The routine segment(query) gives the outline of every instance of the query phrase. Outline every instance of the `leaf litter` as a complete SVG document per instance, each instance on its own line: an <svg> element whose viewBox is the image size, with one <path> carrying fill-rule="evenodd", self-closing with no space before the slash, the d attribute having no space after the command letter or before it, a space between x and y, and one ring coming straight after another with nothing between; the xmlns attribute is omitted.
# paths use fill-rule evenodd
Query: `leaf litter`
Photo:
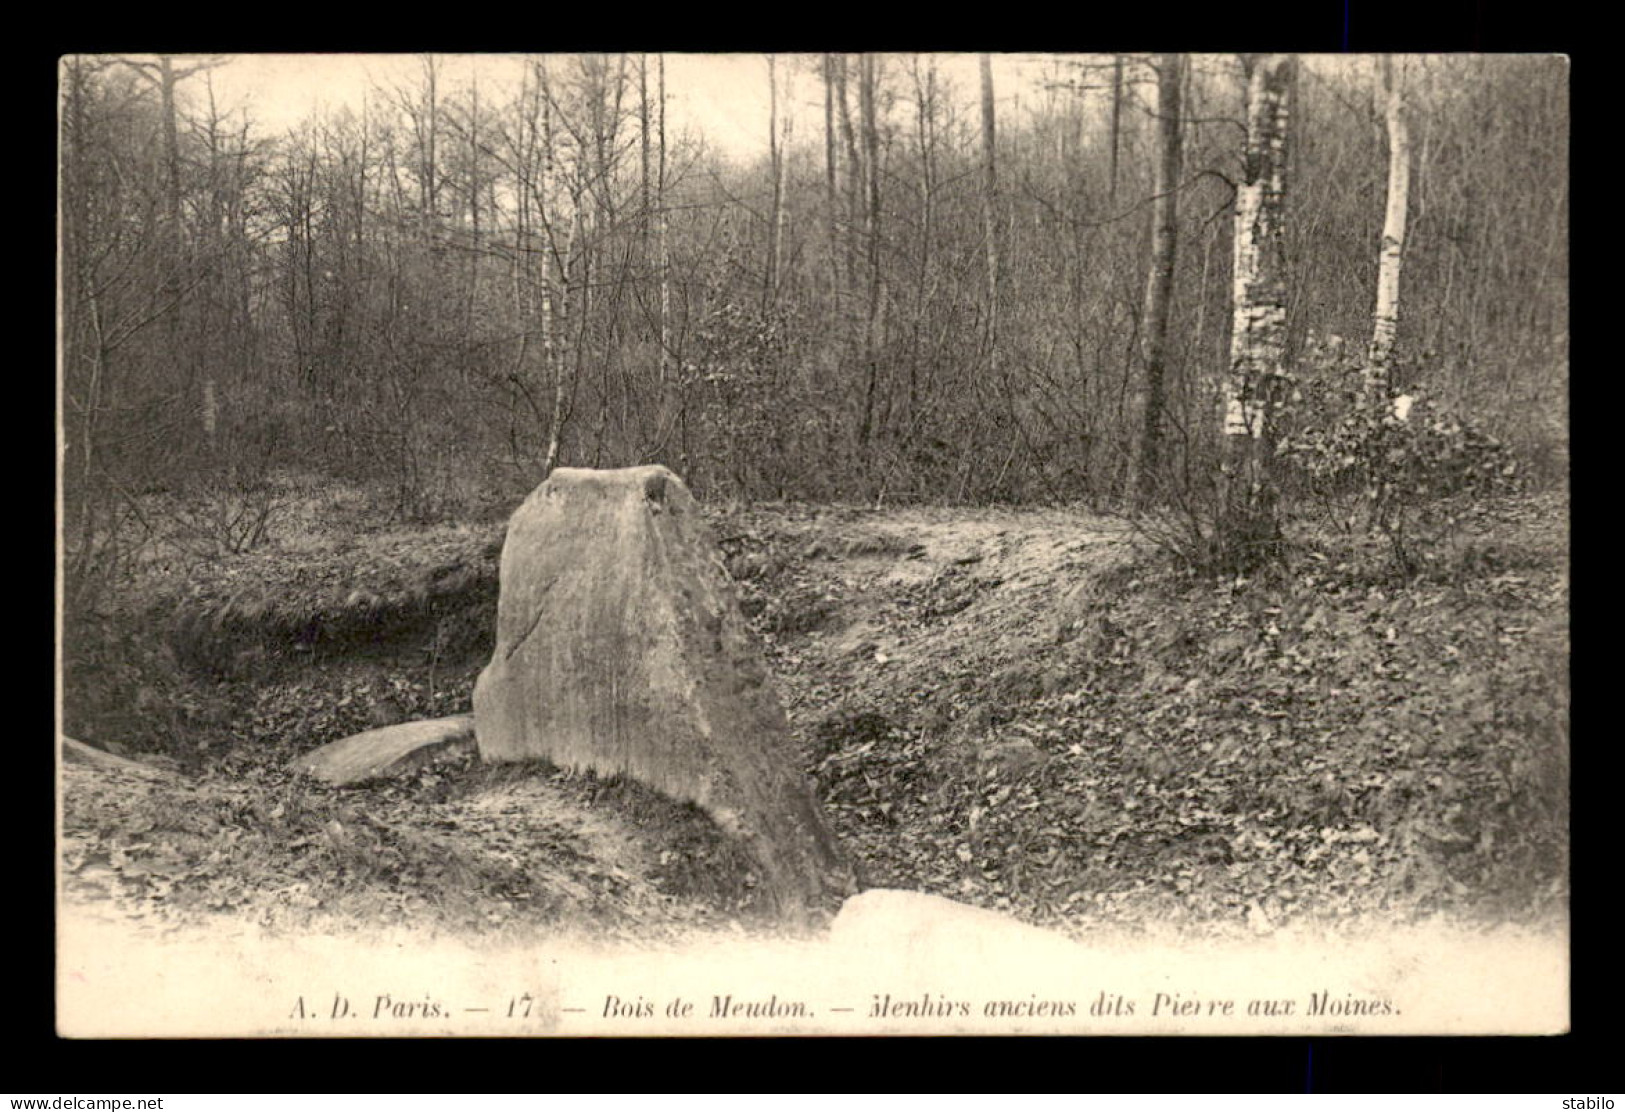
<svg viewBox="0 0 1625 1112"><path fill-rule="evenodd" d="M1152 924L1242 938L1313 920L1538 920L1562 915L1567 900L1567 505L1531 497L1505 506L1439 575L1387 582L1357 552L1327 540L1280 577L1212 584L1164 566L1119 523L1073 511L763 507L713 510L713 527L790 714L806 770L868 885L927 890L1081 936ZM111 635L72 677L99 686L69 722L89 742L127 744L140 760L170 762L163 780L63 764L63 892L157 925L225 915L275 929L428 923L452 931L588 930L598 937L648 941L750 920L749 863L700 815L638 789L544 767L484 769L466 754L431 762L405 778L334 790L283 771L291 756L374 725L381 712L401 720L465 712L494 614L495 532L441 528L425 537L406 529L222 561L176 596L173 581L157 577L110 618ZM264 649L234 672L195 667L173 644L196 634L199 619L162 624L170 639L143 633L163 614L220 614L211 643ZM127 713L137 690L162 711L143 735ZM364 641L362 613L395 615ZM309 637L311 613L327 614L325 632Z"/></svg>

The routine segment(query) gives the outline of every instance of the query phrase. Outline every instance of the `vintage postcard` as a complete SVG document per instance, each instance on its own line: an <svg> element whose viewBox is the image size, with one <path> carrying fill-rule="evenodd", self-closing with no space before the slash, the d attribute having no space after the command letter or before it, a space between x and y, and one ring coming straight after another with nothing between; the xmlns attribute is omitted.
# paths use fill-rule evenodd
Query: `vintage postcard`
<svg viewBox="0 0 1625 1112"><path fill-rule="evenodd" d="M69 1038L395 1036L1553 1034L1569 1030L1568 60L1553 56L1139 53L63 55L58 71L58 1033Z"/></svg>

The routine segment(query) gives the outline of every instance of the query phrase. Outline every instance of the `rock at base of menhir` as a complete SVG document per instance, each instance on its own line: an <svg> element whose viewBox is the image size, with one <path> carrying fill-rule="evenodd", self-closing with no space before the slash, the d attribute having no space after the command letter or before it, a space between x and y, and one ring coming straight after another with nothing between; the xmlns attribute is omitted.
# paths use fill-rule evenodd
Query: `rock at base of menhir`
<svg viewBox="0 0 1625 1112"><path fill-rule="evenodd" d="M625 774L675 799L696 804L747 846L762 870L761 889L781 917L794 920L855 890L853 876L795 762L786 719L747 627L715 541L682 480L662 466L616 470L556 469L513 515L502 554L496 648L473 693L480 756L487 761L547 760L558 766L605 775Z"/></svg>
<svg viewBox="0 0 1625 1112"><path fill-rule="evenodd" d="M297 758L289 764L293 770L314 776L330 784L340 786L409 773L437 757L459 748L472 748L474 744L474 718L465 714L438 719L415 721L368 731L336 741Z"/></svg>

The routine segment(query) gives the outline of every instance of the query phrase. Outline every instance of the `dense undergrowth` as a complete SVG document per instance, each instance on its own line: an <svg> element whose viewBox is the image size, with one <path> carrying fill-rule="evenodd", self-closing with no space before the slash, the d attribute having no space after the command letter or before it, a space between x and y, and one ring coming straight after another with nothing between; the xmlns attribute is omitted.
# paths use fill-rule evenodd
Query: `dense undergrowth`
<svg viewBox="0 0 1625 1112"><path fill-rule="evenodd" d="M1190 930L1267 932L1291 922L1365 917L1530 920L1561 914L1567 900L1568 674L1566 500L1546 495L1501 498L1426 550L1414 574L1397 576L1380 545L1332 532L1294 537L1292 563L1250 580L1193 578L1112 522L1058 511L856 510L787 506L713 509L715 530L769 657L830 820L870 885L923 889L1078 932L1162 921ZM703 817L636 789L543 769L497 772L451 757L399 781L339 792L287 774L292 756L375 725L464 711L490 646L501 526L349 529L318 524L239 557L151 568L97 612L67 624L66 732L186 773L155 783L76 772L65 795L66 870L86 894L105 893L156 915L233 914L285 926L319 914L357 922L426 921L461 929L539 924L655 934L655 924L725 921L751 911L749 866ZM647 837L636 844L590 829L597 813ZM518 792L496 811L480 801Z"/></svg>

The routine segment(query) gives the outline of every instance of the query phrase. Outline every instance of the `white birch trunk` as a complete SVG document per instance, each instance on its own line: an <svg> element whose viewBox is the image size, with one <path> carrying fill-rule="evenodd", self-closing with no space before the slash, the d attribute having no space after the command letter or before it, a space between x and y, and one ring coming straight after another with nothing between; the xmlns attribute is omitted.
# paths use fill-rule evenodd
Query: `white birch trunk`
<svg viewBox="0 0 1625 1112"><path fill-rule="evenodd" d="M1245 173L1237 191L1234 239L1231 359L1225 380L1223 514L1219 544L1226 563L1239 572L1262 562L1279 539L1269 467L1273 454L1275 413L1284 390L1287 329L1284 234L1284 206L1286 191L1286 147L1295 64L1292 55L1266 55L1256 61L1249 76Z"/></svg>
<svg viewBox="0 0 1625 1112"><path fill-rule="evenodd" d="M1290 80L1291 56L1273 54L1257 61L1249 82L1248 99L1246 176L1237 188L1233 257L1232 328L1230 369L1225 381L1225 436L1258 439L1265 435L1272 390L1282 373L1286 336L1286 300L1281 218L1285 192L1285 141L1288 117L1287 88Z"/></svg>
<svg viewBox="0 0 1625 1112"><path fill-rule="evenodd" d="M1389 166L1385 216L1382 234L1372 337L1368 351L1366 388L1369 396L1378 399L1385 397L1392 387L1392 364L1400 310L1400 281L1406 232L1410 171L1410 142L1404 107L1402 67L1397 73L1392 56L1384 56L1381 63L1386 103L1386 126L1389 150Z"/></svg>

